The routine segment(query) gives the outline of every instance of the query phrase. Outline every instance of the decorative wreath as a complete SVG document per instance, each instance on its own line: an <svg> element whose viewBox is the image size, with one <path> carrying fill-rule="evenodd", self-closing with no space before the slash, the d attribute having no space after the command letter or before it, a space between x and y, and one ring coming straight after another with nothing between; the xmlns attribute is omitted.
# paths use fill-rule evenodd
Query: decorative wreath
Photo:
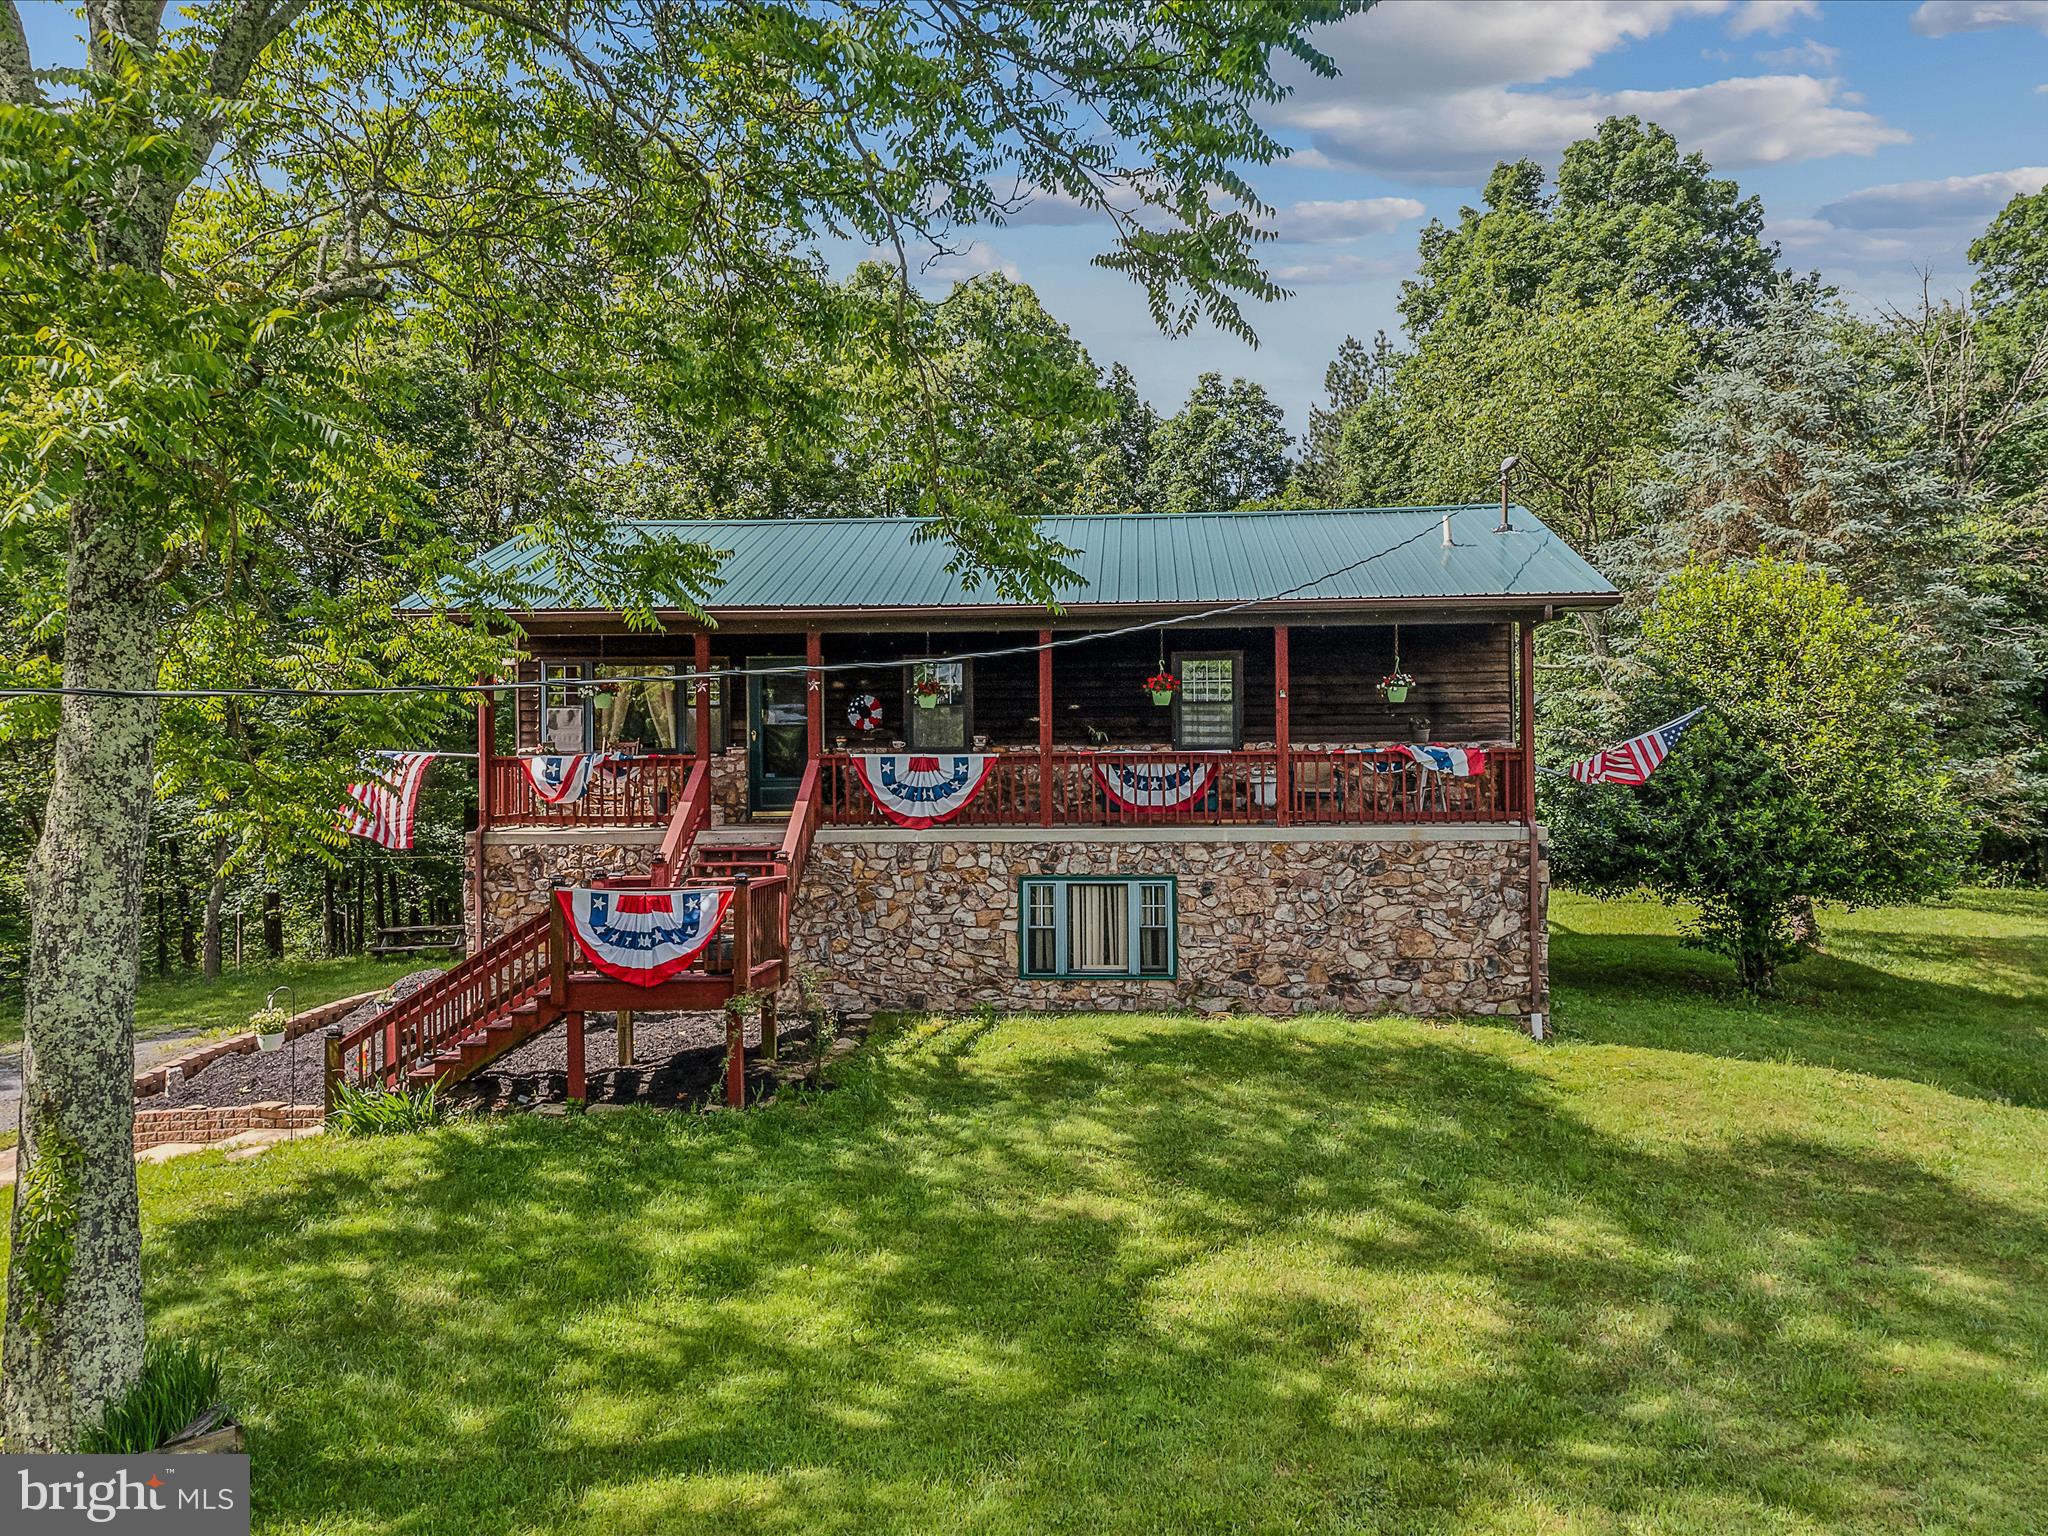
<svg viewBox="0 0 2048 1536"><path fill-rule="evenodd" d="M863 693L850 698L847 708L847 718L850 724L862 732L869 732L878 728L882 722L883 710L880 700L873 694Z"/></svg>

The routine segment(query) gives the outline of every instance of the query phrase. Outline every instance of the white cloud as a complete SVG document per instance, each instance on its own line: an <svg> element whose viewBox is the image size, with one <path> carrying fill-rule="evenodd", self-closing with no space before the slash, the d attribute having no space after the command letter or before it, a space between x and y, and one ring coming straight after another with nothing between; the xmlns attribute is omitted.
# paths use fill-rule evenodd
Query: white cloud
<svg viewBox="0 0 2048 1536"><path fill-rule="evenodd" d="M1817 209L1817 218L1838 229L1897 231L1956 224L1982 225L2014 197L2039 192L2048 182L2048 167L2022 167L2017 169L1929 180L1878 185L1851 193Z"/></svg>
<svg viewBox="0 0 2048 1536"><path fill-rule="evenodd" d="M1476 88L1420 104L1385 103L1366 95L1291 108L1289 118L1329 159L1404 180L1458 183L1479 180L1497 159L1553 155L1567 142L1591 134L1603 118L1631 114L1657 123L1719 166L1740 167L1810 160L1840 154L1867 154L1910 137L1868 112L1846 104L1837 82L1793 74L1732 78L1701 86L1663 90L1568 93Z"/></svg>
<svg viewBox="0 0 2048 1536"><path fill-rule="evenodd" d="M1413 270L1413 257L1366 257L1350 252L1338 252L1316 260L1276 266L1269 269L1269 275L1281 285L1294 288L1356 282L1406 273Z"/></svg>
<svg viewBox="0 0 2048 1536"><path fill-rule="evenodd" d="M1818 0L1751 0L1729 20L1729 36L1734 37L1755 37L1759 32L1768 37L1781 37L1789 26L1801 16L1819 16L1822 7Z"/></svg>
<svg viewBox="0 0 2048 1536"><path fill-rule="evenodd" d="M2048 0L1924 0L1912 17L1911 25L1915 32L1928 37L1942 37L1962 32L1986 30L2008 26L2032 26L2048 34Z"/></svg>
<svg viewBox="0 0 2048 1536"><path fill-rule="evenodd" d="M1756 57L1759 62L1774 69L1787 70L1817 69L1831 72L1839 57L1840 50L1812 39L1804 39L1799 42L1783 48L1758 52Z"/></svg>
<svg viewBox="0 0 2048 1536"><path fill-rule="evenodd" d="M1761 33L1772 36L1782 35L1795 19L1816 17L1819 10L1817 0L1748 0L1730 20L1728 31L1734 37L1744 37Z"/></svg>
<svg viewBox="0 0 2048 1536"><path fill-rule="evenodd" d="M1371 234L1384 233L1423 217L1426 210L1423 202L1407 197L1381 197L1364 199L1300 201L1280 211L1274 225L1281 242L1316 244L1340 243Z"/></svg>

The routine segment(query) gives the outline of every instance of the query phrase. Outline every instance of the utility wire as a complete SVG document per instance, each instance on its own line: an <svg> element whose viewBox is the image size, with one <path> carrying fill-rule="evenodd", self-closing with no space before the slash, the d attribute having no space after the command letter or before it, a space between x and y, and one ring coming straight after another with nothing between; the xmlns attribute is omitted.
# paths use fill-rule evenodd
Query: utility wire
<svg viewBox="0 0 2048 1536"><path fill-rule="evenodd" d="M546 686L592 687L612 683L723 681L749 678L847 672L915 664L964 662L1027 655L1199 623L1286 599L1367 566L1440 532L1441 524L1431 522L1410 536L1354 561L1273 593L1228 603L1191 613L1023 644L916 657L899 656L771 667L738 667L698 672L688 671L481 683L401 684L343 688L299 688L257 687L197 689L124 689L57 686L0 688L0 699L61 697L175 700L218 699L273 699L298 700L478 694L540 689Z"/></svg>

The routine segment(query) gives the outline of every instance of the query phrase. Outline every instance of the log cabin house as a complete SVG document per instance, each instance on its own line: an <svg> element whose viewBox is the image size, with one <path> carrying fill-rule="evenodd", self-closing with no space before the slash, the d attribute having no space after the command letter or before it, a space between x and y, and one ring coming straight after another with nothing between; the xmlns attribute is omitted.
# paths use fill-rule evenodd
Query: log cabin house
<svg viewBox="0 0 2048 1536"><path fill-rule="evenodd" d="M949 573L950 548L915 518L730 520L667 525L726 554L706 624L669 612L658 633L636 632L574 590L520 615L526 650L507 666L515 703L479 708L480 819L471 844L471 958L375 1052L388 1079L452 1077L563 1016L580 1036L581 1009L710 1007L744 989L789 1002L798 973L839 1009L1094 1008L1526 1015L1543 1011L1546 868L1532 790L1533 632L1565 611L1616 603L1613 586L1523 507L1465 507L1061 517L1046 521L1078 577L1050 613ZM578 968L550 893L561 886L734 887L741 897L692 969L648 993ZM548 804L522 757L605 754L580 799ZM486 569L542 581L541 555L515 542L485 556Z"/></svg>

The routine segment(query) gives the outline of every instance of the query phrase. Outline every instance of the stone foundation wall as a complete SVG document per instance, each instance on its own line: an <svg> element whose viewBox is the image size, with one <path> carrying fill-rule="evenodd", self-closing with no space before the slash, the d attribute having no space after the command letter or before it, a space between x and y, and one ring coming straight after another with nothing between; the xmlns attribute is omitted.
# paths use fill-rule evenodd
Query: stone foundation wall
<svg viewBox="0 0 2048 1536"><path fill-rule="evenodd" d="M858 1012L884 1008L1191 1009L1206 1012L1394 1011L1427 1015L1526 1013L1530 1009L1526 832L1420 829L1418 835L1356 839L988 840L820 840L812 852L791 933L795 963L815 976L829 1005ZM1026 980L1018 975L1018 880L1026 875L1177 876L1179 973L1173 979ZM1539 859L1538 881L1547 900L1548 850Z"/></svg>
<svg viewBox="0 0 2048 1536"><path fill-rule="evenodd" d="M665 828L633 828L600 830L508 829L484 836L481 851L485 893L482 935L471 933L472 953L545 907L547 890L555 879L577 884L597 875L637 874L650 868L657 857ZM467 871L478 868L477 833L471 833ZM465 903L473 930L477 906L472 897Z"/></svg>
<svg viewBox="0 0 2048 1536"><path fill-rule="evenodd" d="M1522 828L1441 828L1335 831L1313 835L1250 828L1204 836L1106 832L1083 839L987 830L965 838L840 828L818 834L791 924L792 962L813 976L827 1005L856 1014L891 1008L1190 1009L1207 1012L1396 1011L1421 1015L1520 1014L1530 1011L1526 833ZM1178 884L1178 968L1173 979L1028 979L1018 976L1018 879L1034 875L1174 876ZM549 883L647 868L659 846L659 830L495 833L484 844L487 940L544 908ZM1537 866L1539 886L1547 903L1547 843Z"/></svg>

